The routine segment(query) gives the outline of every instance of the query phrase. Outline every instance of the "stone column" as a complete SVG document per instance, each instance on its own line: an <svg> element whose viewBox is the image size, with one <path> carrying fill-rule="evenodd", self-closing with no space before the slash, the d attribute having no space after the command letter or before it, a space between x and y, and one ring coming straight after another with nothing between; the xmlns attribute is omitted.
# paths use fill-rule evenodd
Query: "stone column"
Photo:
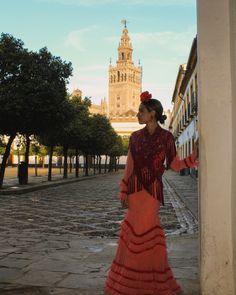
<svg viewBox="0 0 236 295"><path fill-rule="evenodd" d="M235 0L197 0L198 16L198 67L199 89L199 116L200 150L199 189L200 194L199 205L200 235L200 273L201 295L236 295L236 289L236 32L235 11L236 7Z"/></svg>

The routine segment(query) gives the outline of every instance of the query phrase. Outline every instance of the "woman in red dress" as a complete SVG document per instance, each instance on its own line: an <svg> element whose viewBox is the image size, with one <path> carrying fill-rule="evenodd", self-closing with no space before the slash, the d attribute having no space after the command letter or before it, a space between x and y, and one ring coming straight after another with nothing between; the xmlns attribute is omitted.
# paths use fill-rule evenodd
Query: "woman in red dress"
<svg viewBox="0 0 236 295"><path fill-rule="evenodd" d="M123 177L120 183L120 192L119 197L123 207L128 209L122 222L119 238L117 251L111 266L104 286L105 294L110 295L173 295L182 294L183 290L177 282L168 263L167 248L164 231L160 223L159 214L160 204L164 205L162 175L165 169L172 168L175 172L187 167L198 167L196 147L191 155L182 160L177 156L174 137L171 132L162 128L158 123L159 122L163 124L166 118L163 114L163 108L160 101L151 98L151 94L146 91L141 94L141 102L137 116L140 124L146 124L145 127L132 133L130 138L127 161ZM166 160L166 166L163 164Z"/></svg>

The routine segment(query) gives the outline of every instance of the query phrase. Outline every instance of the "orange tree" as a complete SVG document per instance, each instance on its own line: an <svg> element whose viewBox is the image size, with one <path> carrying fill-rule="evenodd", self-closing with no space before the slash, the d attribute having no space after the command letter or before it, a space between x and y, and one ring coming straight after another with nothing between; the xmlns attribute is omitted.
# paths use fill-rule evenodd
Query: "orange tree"
<svg viewBox="0 0 236 295"><path fill-rule="evenodd" d="M30 136L40 134L46 133L50 125L57 129L57 123L63 121L63 107L66 103L66 84L72 72L71 63L64 62L58 57L53 56L45 47L36 52L29 51L23 47L23 42L7 34L2 34L0 40L0 112L0 133L9 136L9 138L2 161L0 172L0 187L2 186L6 164L10 151L11 145L17 133L25 135L26 139L26 164L28 168L28 159L30 143ZM28 181L28 175L26 175L26 184Z"/></svg>

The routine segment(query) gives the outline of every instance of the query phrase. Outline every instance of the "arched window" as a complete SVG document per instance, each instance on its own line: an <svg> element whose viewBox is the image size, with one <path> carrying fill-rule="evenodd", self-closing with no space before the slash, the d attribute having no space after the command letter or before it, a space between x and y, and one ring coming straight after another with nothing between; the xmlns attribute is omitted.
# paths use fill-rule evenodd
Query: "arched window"
<svg viewBox="0 0 236 295"><path fill-rule="evenodd" d="M119 83L120 79L120 72L118 70L118 78L117 80Z"/></svg>
<svg viewBox="0 0 236 295"><path fill-rule="evenodd" d="M125 58L124 52L122 52L122 60L126 59Z"/></svg>

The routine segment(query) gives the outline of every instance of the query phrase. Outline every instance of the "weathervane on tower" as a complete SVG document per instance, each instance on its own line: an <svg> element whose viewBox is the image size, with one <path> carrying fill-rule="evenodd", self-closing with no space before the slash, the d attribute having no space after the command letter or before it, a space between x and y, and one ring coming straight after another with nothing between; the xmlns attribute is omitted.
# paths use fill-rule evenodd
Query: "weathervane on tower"
<svg viewBox="0 0 236 295"><path fill-rule="evenodd" d="M122 19L124 20L121 20L121 23L125 26L123 27L127 28L127 23L128 23L126 19Z"/></svg>

